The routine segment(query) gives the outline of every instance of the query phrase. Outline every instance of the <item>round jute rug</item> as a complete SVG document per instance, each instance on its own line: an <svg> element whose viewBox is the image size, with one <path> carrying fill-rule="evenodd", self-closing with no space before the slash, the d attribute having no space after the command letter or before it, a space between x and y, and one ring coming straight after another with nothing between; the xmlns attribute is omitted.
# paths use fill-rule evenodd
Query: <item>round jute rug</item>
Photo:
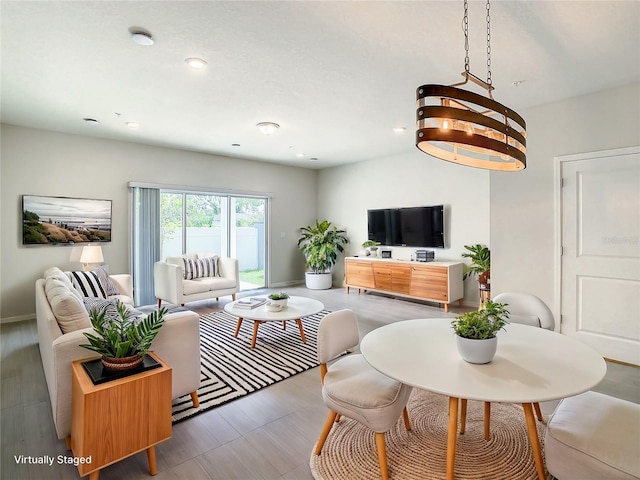
<svg viewBox="0 0 640 480"><path fill-rule="evenodd" d="M485 442L483 434L483 402L469 400L465 434L458 435L455 463L455 479L460 480L535 480L537 476L532 450L529 442L522 405L493 403L491 407L491 438ZM390 478L395 479L443 480L446 474L446 454L448 419L448 397L414 389L407 406L412 427L412 431L406 431L401 420L385 435ZM358 422L343 417L332 429L320 455L311 454L310 467L314 478L318 480L376 480L380 478L379 467L373 432ZM537 421L538 433L542 445L545 426Z"/></svg>

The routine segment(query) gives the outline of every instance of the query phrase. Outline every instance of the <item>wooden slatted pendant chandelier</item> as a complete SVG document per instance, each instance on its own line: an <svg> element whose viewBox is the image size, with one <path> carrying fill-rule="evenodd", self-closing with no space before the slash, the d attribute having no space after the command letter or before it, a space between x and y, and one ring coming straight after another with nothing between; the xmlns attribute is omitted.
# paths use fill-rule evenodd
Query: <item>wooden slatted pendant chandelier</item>
<svg viewBox="0 0 640 480"><path fill-rule="evenodd" d="M490 31L490 4L487 0L487 80L483 81L470 72L469 61L468 26L468 1L464 0L464 11L463 24L465 39L465 70L462 74L465 81L448 86L433 84L422 85L417 90L417 119L416 146L425 153L444 160L468 166L499 171L519 171L526 168L526 124L523 118L514 111L494 100L492 93ZM487 91L488 97L458 88L470 81Z"/></svg>

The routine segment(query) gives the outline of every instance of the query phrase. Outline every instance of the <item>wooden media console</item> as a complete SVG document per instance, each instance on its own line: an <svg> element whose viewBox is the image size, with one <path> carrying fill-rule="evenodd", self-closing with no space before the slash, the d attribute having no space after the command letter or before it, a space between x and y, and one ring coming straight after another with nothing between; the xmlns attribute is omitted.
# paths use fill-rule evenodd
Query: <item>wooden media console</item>
<svg viewBox="0 0 640 480"><path fill-rule="evenodd" d="M443 261L422 262L362 257L346 257L345 262L346 290L348 294L350 288L358 288L358 291L368 290L436 302L443 305L445 312L449 312L449 304L458 301L461 307L464 294L463 289L463 263Z"/></svg>

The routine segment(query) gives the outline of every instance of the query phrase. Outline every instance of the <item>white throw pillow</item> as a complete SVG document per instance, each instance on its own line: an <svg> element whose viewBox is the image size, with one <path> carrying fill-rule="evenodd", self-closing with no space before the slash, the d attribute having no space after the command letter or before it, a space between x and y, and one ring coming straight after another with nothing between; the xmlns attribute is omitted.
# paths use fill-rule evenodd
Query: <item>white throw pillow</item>
<svg viewBox="0 0 640 480"><path fill-rule="evenodd" d="M46 296L60 328L63 333L68 333L80 329L86 328L91 326L88 313L85 308L83 303L73 291L61 279L54 276L49 276L45 281L45 292Z"/></svg>
<svg viewBox="0 0 640 480"><path fill-rule="evenodd" d="M51 267L45 271L43 277L45 280L50 277L54 277L60 279L70 290L70 292L77 296L81 301L82 295L74 288L70 277L70 273L66 273L57 267Z"/></svg>

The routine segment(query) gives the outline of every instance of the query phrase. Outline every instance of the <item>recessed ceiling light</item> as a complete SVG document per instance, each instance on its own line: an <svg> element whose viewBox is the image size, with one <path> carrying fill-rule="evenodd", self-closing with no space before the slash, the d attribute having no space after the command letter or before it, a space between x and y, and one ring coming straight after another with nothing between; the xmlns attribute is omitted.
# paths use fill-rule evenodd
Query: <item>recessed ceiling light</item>
<svg viewBox="0 0 640 480"><path fill-rule="evenodd" d="M128 128L132 129L136 129L140 127L140 124L137 122L126 122L125 124Z"/></svg>
<svg viewBox="0 0 640 480"><path fill-rule="evenodd" d="M303 153L298 153L297 152L296 157L301 158L302 158L306 155Z"/></svg>
<svg viewBox="0 0 640 480"><path fill-rule="evenodd" d="M145 32L135 32L133 33L132 34L132 39L136 44L144 46L150 46L154 44L154 40L152 39L151 35Z"/></svg>
<svg viewBox="0 0 640 480"><path fill-rule="evenodd" d="M83 119L87 124L98 125L101 123L97 120L92 118L83 118Z"/></svg>
<svg viewBox="0 0 640 480"><path fill-rule="evenodd" d="M406 131L406 127L402 126L396 126L398 127L394 127L393 130L396 133L402 133Z"/></svg>
<svg viewBox="0 0 640 480"><path fill-rule="evenodd" d="M198 70L202 69L206 67L207 63L205 60L199 58L193 57L189 57L191 58L186 58L185 61L191 68Z"/></svg>
<svg viewBox="0 0 640 480"><path fill-rule="evenodd" d="M234 143L233 142L232 147L239 147L242 146L238 143Z"/></svg>
<svg viewBox="0 0 640 480"><path fill-rule="evenodd" d="M312 157L311 156L310 161L318 161L318 158L316 157Z"/></svg>
<svg viewBox="0 0 640 480"><path fill-rule="evenodd" d="M513 82L512 81L512 85L516 87L517 87L524 83L527 80L518 80Z"/></svg>
<svg viewBox="0 0 640 480"><path fill-rule="evenodd" d="M256 125L259 130L264 134L268 136L274 133L278 130L280 126L276 123L272 122L261 122Z"/></svg>

